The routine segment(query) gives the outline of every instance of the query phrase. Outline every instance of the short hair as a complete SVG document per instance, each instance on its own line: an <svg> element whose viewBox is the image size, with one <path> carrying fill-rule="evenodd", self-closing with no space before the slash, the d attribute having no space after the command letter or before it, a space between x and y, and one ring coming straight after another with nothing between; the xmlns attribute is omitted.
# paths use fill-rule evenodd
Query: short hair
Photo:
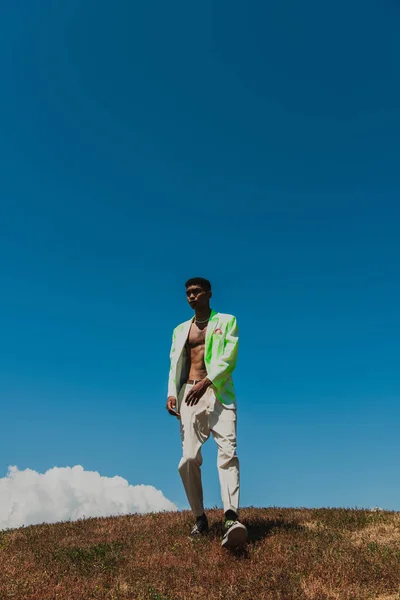
<svg viewBox="0 0 400 600"><path fill-rule="evenodd" d="M186 288L192 285L199 285L204 289L207 291L211 291L211 285L210 281L204 278L200 277L193 277L195 278L190 278L187 282L186 280L185 286Z"/></svg>

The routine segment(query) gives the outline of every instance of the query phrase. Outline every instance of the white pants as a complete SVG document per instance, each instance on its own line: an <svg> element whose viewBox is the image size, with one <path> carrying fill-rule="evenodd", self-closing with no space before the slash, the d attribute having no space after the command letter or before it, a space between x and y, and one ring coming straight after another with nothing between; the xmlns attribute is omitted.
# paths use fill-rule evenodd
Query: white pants
<svg viewBox="0 0 400 600"><path fill-rule="evenodd" d="M184 384L177 401L181 416L180 426L183 454L178 467L190 506L195 517L202 515L204 511L201 472L202 459L201 450L202 445L210 436L211 432L218 447L218 455L217 462L224 513L228 510L238 511L239 501L239 460L236 453L236 409L225 408L217 398L212 388L210 386L196 405L188 406L184 401L193 384Z"/></svg>

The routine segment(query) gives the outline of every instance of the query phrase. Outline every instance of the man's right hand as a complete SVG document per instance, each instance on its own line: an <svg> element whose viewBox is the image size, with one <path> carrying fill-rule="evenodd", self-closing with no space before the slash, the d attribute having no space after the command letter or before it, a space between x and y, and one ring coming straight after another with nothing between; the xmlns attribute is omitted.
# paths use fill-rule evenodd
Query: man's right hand
<svg viewBox="0 0 400 600"><path fill-rule="evenodd" d="M180 412L179 414L176 410L176 398L174 397L168 397L166 407L168 411L172 416L177 416L175 417L180 418Z"/></svg>

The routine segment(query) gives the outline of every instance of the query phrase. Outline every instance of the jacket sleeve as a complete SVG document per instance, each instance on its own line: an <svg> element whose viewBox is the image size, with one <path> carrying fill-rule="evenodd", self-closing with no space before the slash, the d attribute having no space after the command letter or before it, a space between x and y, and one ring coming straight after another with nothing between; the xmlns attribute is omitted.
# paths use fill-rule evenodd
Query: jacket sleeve
<svg viewBox="0 0 400 600"><path fill-rule="evenodd" d="M218 388L231 373L235 368L237 359L239 335L236 317L233 317L227 324L222 355L218 358L214 364L210 365L209 371L207 375L208 379Z"/></svg>
<svg viewBox="0 0 400 600"><path fill-rule="evenodd" d="M174 328L172 338L172 342L170 352L170 366L168 384L168 397L172 396L177 398L176 375L176 359L175 352L176 332Z"/></svg>

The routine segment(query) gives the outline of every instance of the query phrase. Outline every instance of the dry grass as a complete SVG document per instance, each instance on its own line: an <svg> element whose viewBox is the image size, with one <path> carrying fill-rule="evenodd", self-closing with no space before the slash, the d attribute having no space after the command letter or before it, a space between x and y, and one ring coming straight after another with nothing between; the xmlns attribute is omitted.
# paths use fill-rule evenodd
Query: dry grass
<svg viewBox="0 0 400 600"><path fill-rule="evenodd" d="M248 508L241 510L241 519L249 528L249 543L245 549L232 553L220 548L223 512L217 509L209 510L210 535L194 542L187 538L193 519L189 511L102 518L92 518L70 523L44 524L0 532L0 600L236 600L400 600L400 514L395 512L346 509L312 509Z"/></svg>

